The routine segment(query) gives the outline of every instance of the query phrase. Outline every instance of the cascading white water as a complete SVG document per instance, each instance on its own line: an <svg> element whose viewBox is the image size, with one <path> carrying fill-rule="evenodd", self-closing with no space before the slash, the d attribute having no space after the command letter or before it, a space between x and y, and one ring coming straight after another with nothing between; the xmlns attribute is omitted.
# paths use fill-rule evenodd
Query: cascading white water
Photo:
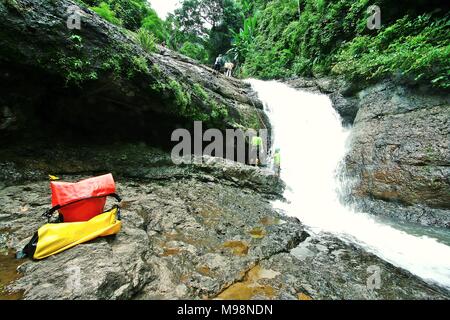
<svg viewBox="0 0 450 320"><path fill-rule="evenodd" d="M366 213L356 212L342 204L339 199L338 190L342 187L336 173L338 167L346 153L346 146L350 131L343 128L340 117L334 109L330 100L327 96L297 90L275 81L268 82L257 80L248 80L266 106L266 111L273 127L274 137L274 146L281 148L282 178L287 184L285 196L289 203L279 202L273 204L289 214L297 217L315 233L326 232L331 233L346 241L350 241L377 255L381 258L426 280L450 288L450 247L431 237L413 235L382 223Z"/></svg>

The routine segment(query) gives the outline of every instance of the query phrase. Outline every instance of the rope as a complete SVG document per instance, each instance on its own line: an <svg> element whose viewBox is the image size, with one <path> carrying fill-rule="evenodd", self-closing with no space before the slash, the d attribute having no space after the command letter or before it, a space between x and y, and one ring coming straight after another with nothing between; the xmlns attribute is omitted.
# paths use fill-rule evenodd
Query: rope
<svg viewBox="0 0 450 320"><path fill-rule="evenodd" d="M253 100L250 99L251 102L253 106L257 111L258 112L256 112L259 118L259 119L263 125L266 130L267 130L267 125L266 127L265 123L261 117L258 111L260 109L256 108L256 107L253 101Z"/></svg>

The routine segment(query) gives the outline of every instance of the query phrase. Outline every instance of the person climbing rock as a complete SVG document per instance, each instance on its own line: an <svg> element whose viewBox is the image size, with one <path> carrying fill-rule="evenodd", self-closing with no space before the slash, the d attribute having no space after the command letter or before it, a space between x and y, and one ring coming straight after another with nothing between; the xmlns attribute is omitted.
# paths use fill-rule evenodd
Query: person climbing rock
<svg viewBox="0 0 450 320"><path fill-rule="evenodd" d="M232 73L235 66L236 65L232 62L227 62L224 64L225 72L225 76L228 77L232 77Z"/></svg>
<svg viewBox="0 0 450 320"><path fill-rule="evenodd" d="M259 166L260 164L260 159L261 155L264 151L264 147L262 138L261 138L259 133L256 134L258 135L253 136L251 140L251 151L250 164L254 166Z"/></svg>
<svg viewBox="0 0 450 320"><path fill-rule="evenodd" d="M273 156L273 168L275 173L277 177L280 177L281 169L281 161L280 148L276 148L275 152Z"/></svg>
<svg viewBox="0 0 450 320"><path fill-rule="evenodd" d="M216 58L214 66L214 71L215 69L216 74L220 73L220 72L223 67L225 63L224 59L222 55L223 54L218 54L220 55Z"/></svg>

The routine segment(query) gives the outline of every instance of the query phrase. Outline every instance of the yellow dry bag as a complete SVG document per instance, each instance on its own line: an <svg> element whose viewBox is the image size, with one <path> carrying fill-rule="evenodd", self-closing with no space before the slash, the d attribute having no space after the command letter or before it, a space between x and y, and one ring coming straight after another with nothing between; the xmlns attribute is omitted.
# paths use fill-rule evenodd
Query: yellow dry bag
<svg viewBox="0 0 450 320"><path fill-rule="evenodd" d="M104 237L116 234L121 230L120 209L116 205L113 209L94 217L88 221L80 222L58 223L49 223L42 226L22 251L17 254L18 258L29 257L39 260L61 252L80 244L94 239L98 237Z"/></svg>

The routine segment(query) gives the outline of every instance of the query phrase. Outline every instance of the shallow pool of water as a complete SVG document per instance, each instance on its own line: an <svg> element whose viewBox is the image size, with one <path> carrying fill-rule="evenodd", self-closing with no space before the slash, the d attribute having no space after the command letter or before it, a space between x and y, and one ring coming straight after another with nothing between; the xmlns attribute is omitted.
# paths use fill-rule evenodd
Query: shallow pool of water
<svg viewBox="0 0 450 320"><path fill-rule="evenodd" d="M21 277L21 274L16 269L24 262L21 260L17 260L15 257L15 253L11 250L6 250L3 252L0 251L0 300L20 300L23 296L23 292L10 292L7 288L9 284Z"/></svg>

